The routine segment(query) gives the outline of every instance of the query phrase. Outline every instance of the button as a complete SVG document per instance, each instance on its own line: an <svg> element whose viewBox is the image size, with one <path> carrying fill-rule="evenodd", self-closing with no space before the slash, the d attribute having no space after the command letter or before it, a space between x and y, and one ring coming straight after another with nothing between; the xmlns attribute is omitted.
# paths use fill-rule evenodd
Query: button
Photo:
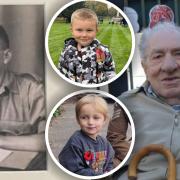
<svg viewBox="0 0 180 180"><path fill-rule="evenodd" d="M176 126L178 125L178 119L176 117L174 121Z"/></svg>

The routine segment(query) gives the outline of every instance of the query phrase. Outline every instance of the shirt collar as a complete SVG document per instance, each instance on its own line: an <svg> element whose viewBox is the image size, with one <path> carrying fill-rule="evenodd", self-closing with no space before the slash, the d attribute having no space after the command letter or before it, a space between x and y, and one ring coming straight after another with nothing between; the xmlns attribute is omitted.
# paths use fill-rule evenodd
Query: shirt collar
<svg viewBox="0 0 180 180"><path fill-rule="evenodd" d="M157 95L155 91L153 89L151 85L147 80L142 86L143 87L139 88L139 91L143 91L142 90L146 93L147 96L152 97L161 101L162 102L164 102L163 98ZM176 112L180 112L180 105L178 104L176 105L171 105L171 106Z"/></svg>
<svg viewBox="0 0 180 180"><path fill-rule="evenodd" d="M172 107L176 112L180 112L180 105L173 105Z"/></svg>

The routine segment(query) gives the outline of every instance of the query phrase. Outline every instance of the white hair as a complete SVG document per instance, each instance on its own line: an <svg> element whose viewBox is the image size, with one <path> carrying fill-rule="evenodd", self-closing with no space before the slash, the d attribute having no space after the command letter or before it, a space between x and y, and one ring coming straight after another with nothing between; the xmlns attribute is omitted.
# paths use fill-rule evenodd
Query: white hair
<svg viewBox="0 0 180 180"><path fill-rule="evenodd" d="M146 53L148 49L148 43L152 36L156 33L161 31L166 32L176 32L180 33L180 27L171 22L161 22L163 23L159 23L152 28L149 28L149 27L143 30L139 45L140 56L142 61L146 60L147 58Z"/></svg>

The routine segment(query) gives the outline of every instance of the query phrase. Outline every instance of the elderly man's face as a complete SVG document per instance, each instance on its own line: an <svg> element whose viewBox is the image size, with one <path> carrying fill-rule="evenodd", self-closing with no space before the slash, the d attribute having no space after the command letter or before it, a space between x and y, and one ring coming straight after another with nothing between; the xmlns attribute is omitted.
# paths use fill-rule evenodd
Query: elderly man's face
<svg viewBox="0 0 180 180"><path fill-rule="evenodd" d="M149 41L148 46L146 53L147 54L147 58L142 64L143 66L148 80L151 84L155 92L166 99L168 99L175 98L180 99L180 33L176 32L171 32L163 31L161 32L156 32Z"/></svg>

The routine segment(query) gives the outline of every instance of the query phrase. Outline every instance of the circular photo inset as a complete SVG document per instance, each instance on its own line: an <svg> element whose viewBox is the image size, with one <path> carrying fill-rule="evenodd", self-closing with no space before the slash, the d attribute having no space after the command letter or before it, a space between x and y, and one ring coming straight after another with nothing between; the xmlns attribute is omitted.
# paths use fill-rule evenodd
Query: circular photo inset
<svg viewBox="0 0 180 180"><path fill-rule="evenodd" d="M125 106L115 97L107 93L96 90L81 90L65 97L55 105L48 118L45 133L46 143L49 154L57 166L70 175L78 178L87 179L94 179L106 177L117 171L126 162L130 155L134 146L135 136L134 124L130 114ZM122 139L120 147L115 142L116 140L113 133L113 128L119 128L120 135Z"/></svg>
<svg viewBox="0 0 180 180"><path fill-rule="evenodd" d="M132 26L129 20L122 10L110 2L103 0L90 1L84 0L76 0L67 4L57 11L51 20L46 31L45 46L48 59L53 68L59 76L70 83L78 86L91 88L105 85L117 79L128 67L133 56L135 47L135 38Z"/></svg>

